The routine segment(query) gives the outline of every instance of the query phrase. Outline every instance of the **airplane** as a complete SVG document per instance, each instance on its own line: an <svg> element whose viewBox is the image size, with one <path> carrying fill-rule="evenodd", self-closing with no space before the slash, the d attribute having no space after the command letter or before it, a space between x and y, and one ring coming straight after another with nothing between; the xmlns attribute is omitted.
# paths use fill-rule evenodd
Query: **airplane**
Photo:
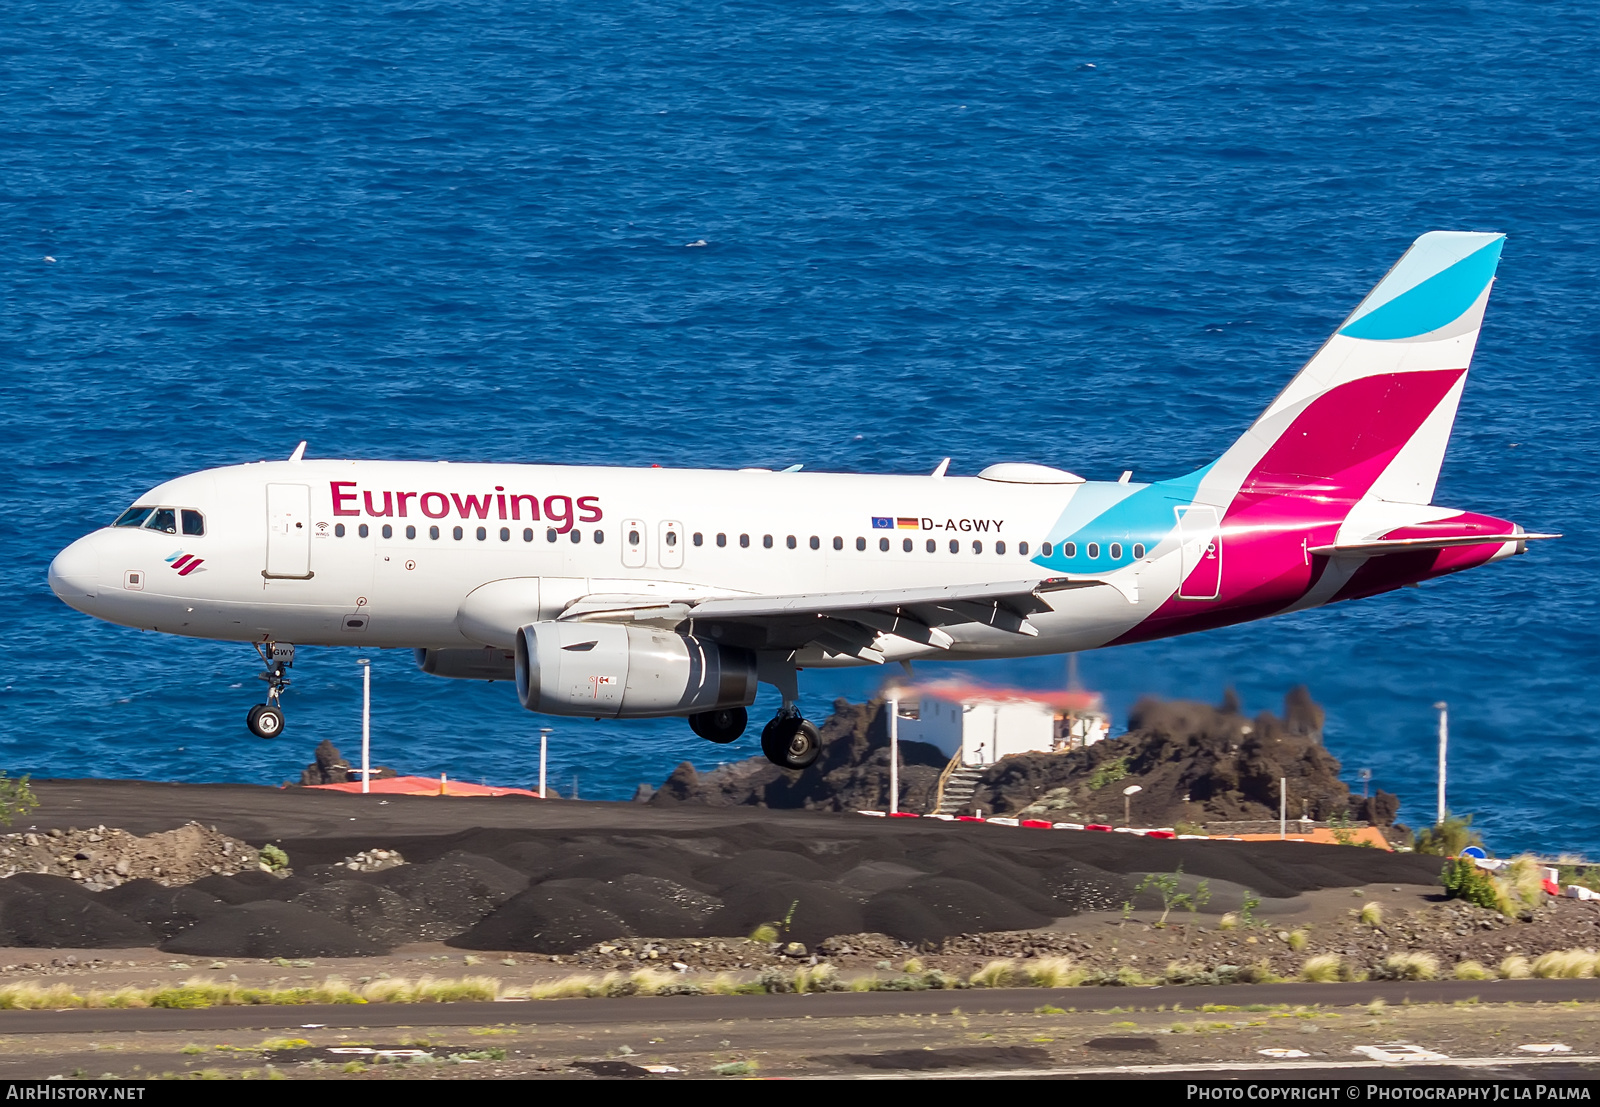
<svg viewBox="0 0 1600 1107"><path fill-rule="evenodd" d="M249 709L247 727L263 739L280 735L294 643L412 649L422 670L440 677L512 681L525 708L550 715L619 718L684 716L699 737L726 744L744 733L759 682L776 686L782 704L761 735L764 755L787 770L804 770L820 755L819 731L797 708L800 670L941 658L978 659L1066 653L1179 635L1377 594L1521 554L1536 535L1509 521L1431 502L1501 253L1502 234L1433 231L1420 236L1243 435L1216 460L1189 474L1150 483L1093 481L1041 463L999 462L970 477L947 475L948 458L929 475L867 475L757 469L719 470L309 459L302 441L289 459L210 469L158 484L113 521L63 549L49 567L49 586L68 606L113 623L176 635L253 643L263 662L268 700Z"/></svg>

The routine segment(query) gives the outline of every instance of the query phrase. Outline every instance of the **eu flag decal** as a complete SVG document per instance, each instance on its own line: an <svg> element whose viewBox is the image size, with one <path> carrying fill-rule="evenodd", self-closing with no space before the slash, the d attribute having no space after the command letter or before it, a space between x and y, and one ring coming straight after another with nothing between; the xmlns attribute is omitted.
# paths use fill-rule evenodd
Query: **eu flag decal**
<svg viewBox="0 0 1600 1107"><path fill-rule="evenodd" d="M894 522L892 518L888 517L872 517L872 529L894 529Z"/></svg>

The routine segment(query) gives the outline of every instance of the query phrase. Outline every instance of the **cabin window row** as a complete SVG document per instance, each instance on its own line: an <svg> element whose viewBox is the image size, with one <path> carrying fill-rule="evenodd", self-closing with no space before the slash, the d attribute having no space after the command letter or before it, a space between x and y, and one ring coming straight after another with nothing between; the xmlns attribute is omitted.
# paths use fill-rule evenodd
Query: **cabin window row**
<svg viewBox="0 0 1600 1107"><path fill-rule="evenodd" d="M573 545L584 541L584 532L577 528L565 533L567 538ZM535 528L522 528L520 537L525 544L534 542L537 535ZM457 542L466 539L466 527L456 526L450 529L450 537ZM555 528L545 528L546 542L556 543L564 533ZM490 528L479 526L474 529L474 537L478 542L488 541ZM427 537L431 540L440 540L444 533L442 528L436 525L427 527ZM497 529L500 542L510 542L513 538L513 528L502 527ZM404 537L409 540L417 540L420 531L416 525L407 525L404 529ZM395 535L395 527L389 524L383 524L380 531L382 539L392 539ZM370 537L371 527L363 522L356 527L356 536L364 538ZM592 532L592 542L597 545L603 544L605 540L604 530L597 529ZM340 538L347 537L347 524L339 523L334 526L334 535Z"/></svg>
<svg viewBox="0 0 1600 1107"><path fill-rule="evenodd" d="M184 510L185 534L204 534L203 522L196 513ZM1113 542L1105 549L1111 560L1122 560L1124 549L1123 543ZM1078 557L1078 544L1070 541L1060 545L1060 554L1069 559ZM1090 560L1098 560L1103 550L1099 542L1089 542L1083 550ZM583 531L575 528L565 534L572 544L583 542ZM1052 557L1057 549L1051 541L1040 544L1041 556ZM1134 559L1144 558L1146 549L1143 543L1134 543L1130 549ZM929 537L924 542L926 553L938 553L940 541ZM563 534L555 528L545 528L546 541L554 544ZM996 540L992 545L995 555L1005 555L1008 548L1006 540ZM1030 556L1030 543L1022 540L1015 545L1018 556ZM474 537L480 542L489 540L489 527L476 527ZM512 528L500 527L498 533L499 541L511 542L513 534ZM961 553L961 539L950 539L947 544L950 555ZM522 528L521 537L526 544L535 541L535 528ZM427 527L429 540L440 540L443 532L438 525ZM916 541L908 537L901 541L902 551L908 553L915 551ZM465 540L466 528L454 526L450 536L456 541ZM761 546L767 550L775 547L774 535L761 535ZM877 549L886 553L893 547L890 538L880 537ZM784 538L786 549L797 549L800 541L794 534ZM381 536L386 539L394 538L394 526L385 523L381 528ZM406 539L416 540L419 528L409 524L404 529ZM845 549L844 537L834 536L830 542L834 551ZM971 553L982 554L985 548L984 540L972 540ZM604 530L597 529L592 532L592 542L597 545L604 544ZM858 536L854 541L856 551L868 550L868 539ZM728 534L716 533L715 545L720 548L728 546ZM737 540L740 548L751 547L751 535L739 534ZM808 540L809 549L821 550L821 537L813 535ZM704 533L695 531L691 540L696 547L704 546ZM347 536L347 524L337 523L334 528L335 537ZM370 537L370 526L364 523L357 526L358 537ZM142 517L134 523L117 522L121 526L151 525ZM635 546L642 540L636 531L628 536ZM197 530L188 530L190 515L195 515ZM668 534L669 542L676 543L676 534Z"/></svg>

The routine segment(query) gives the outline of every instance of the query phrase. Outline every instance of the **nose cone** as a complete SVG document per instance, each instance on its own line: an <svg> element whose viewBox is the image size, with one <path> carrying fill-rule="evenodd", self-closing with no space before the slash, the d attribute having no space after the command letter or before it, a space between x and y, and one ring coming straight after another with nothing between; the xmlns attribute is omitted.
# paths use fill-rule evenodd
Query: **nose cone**
<svg viewBox="0 0 1600 1107"><path fill-rule="evenodd" d="M93 534L76 541L57 555L49 567L48 580L52 591L65 603L80 610L85 610L85 601L96 598L100 584L101 559L99 548Z"/></svg>

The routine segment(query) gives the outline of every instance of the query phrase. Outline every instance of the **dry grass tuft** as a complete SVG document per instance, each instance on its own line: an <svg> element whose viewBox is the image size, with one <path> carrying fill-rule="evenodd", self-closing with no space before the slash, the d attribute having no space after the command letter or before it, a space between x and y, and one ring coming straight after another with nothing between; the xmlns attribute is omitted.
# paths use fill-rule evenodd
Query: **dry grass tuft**
<svg viewBox="0 0 1600 1107"><path fill-rule="evenodd" d="M1026 977L1011 960L993 960L970 976L968 982L972 987L1001 988L1026 983Z"/></svg>
<svg viewBox="0 0 1600 1107"><path fill-rule="evenodd" d="M1382 904L1376 901L1370 901L1361 908L1359 914L1359 921L1366 925L1377 927L1382 925L1384 916Z"/></svg>
<svg viewBox="0 0 1600 1107"><path fill-rule="evenodd" d="M1331 953L1312 956L1307 959L1302 966L1301 977L1304 981L1321 983L1342 981L1350 978L1349 970L1341 955Z"/></svg>
<svg viewBox="0 0 1600 1107"><path fill-rule="evenodd" d="M1305 929L1295 929L1289 933L1287 943L1291 951L1298 953L1304 951L1309 942L1309 935Z"/></svg>
<svg viewBox="0 0 1600 1107"><path fill-rule="evenodd" d="M1438 978L1439 966L1438 959L1431 953L1417 951L1392 954L1384 962L1385 973L1392 978L1397 979L1417 981L1432 980Z"/></svg>
<svg viewBox="0 0 1600 1107"><path fill-rule="evenodd" d="M1533 961L1531 971L1533 977L1571 979L1592 977L1596 975L1596 954L1593 950L1582 949L1547 952Z"/></svg>
<svg viewBox="0 0 1600 1107"><path fill-rule="evenodd" d="M1030 961L1023 968L1033 986L1050 988L1069 987L1076 986L1086 975L1083 970L1076 967L1070 958L1062 957L1048 957Z"/></svg>
<svg viewBox="0 0 1600 1107"><path fill-rule="evenodd" d="M1530 963L1524 956L1514 954L1506 957L1501 961L1498 967L1498 975L1504 979L1525 979L1532 975Z"/></svg>
<svg viewBox="0 0 1600 1107"><path fill-rule="evenodd" d="M1479 962L1474 960L1467 960L1459 963L1454 967L1453 974L1456 979L1465 980L1483 980L1492 979L1494 975L1491 971Z"/></svg>

